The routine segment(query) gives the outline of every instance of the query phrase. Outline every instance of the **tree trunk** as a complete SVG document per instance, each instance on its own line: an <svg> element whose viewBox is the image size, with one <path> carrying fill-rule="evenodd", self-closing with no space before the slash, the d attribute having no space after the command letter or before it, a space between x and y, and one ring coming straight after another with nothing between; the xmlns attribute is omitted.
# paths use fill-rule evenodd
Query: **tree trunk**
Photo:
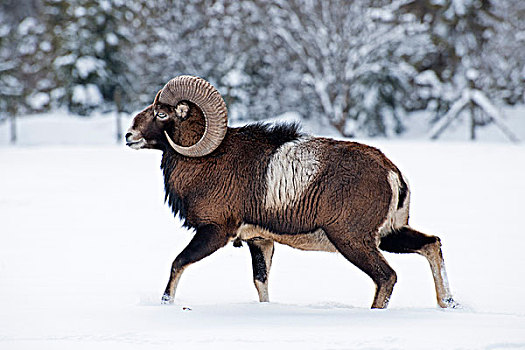
<svg viewBox="0 0 525 350"><path fill-rule="evenodd" d="M116 107L116 140L117 144L121 143L123 135L122 134L122 129L121 114L122 110L121 95L121 91L120 87L117 86L114 91L114 100Z"/></svg>
<svg viewBox="0 0 525 350"><path fill-rule="evenodd" d="M16 116L15 114L11 114L9 120L10 118L10 143L12 144L16 144L17 140L17 135L16 120Z"/></svg>
<svg viewBox="0 0 525 350"><path fill-rule="evenodd" d="M17 119L16 113L17 115L16 107L12 104L8 106L8 112L10 123L10 143L12 144L16 144L17 140L17 132L16 117Z"/></svg>
<svg viewBox="0 0 525 350"><path fill-rule="evenodd" d="M345 135L345 120L346 119L342 118L338 120L334 119L328 119L330 120L330 124L334 126L339 132L342 136L347 137L354 137L354 135Z"/></svg>
<svg viewBox="0 0 525 350"><path fill-rule="evenodd" d="M474 103L471 101L469 104L469 110L468 108L469 114L469 121L470 135L470 139L471 141L475 141L476 139L476 120L475 111L474 107L475 107Z"/></svg>

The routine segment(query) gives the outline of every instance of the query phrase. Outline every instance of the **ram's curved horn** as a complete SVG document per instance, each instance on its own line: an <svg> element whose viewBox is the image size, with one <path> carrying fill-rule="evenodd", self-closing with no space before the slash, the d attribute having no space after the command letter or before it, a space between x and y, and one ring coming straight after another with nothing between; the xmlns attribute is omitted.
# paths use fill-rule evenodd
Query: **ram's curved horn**
<svg viewBox="0 0 525 350"><path fill-rule="evenodd" d="M192 157L200 157L211 153L220 145L225 136L227 129L227 110L225 102L219 92L208 82L201 78L193 76L183 75L171 79L164 87L161 91L159 98L159 102L175 106L181 101L186 100L196 104L203 112L205 119L205 130L203 135L199 141L193 145L186 147L178 145L171 139L169 135L165 132L168 141L175 151L185 156Z"/></svg>
<svg viewBox="0 0 525 350"><path fill-rule="evenodd" d="M156 95L154 100L153 105L154 106L158 103L162 89L158 91Z"/></svg>

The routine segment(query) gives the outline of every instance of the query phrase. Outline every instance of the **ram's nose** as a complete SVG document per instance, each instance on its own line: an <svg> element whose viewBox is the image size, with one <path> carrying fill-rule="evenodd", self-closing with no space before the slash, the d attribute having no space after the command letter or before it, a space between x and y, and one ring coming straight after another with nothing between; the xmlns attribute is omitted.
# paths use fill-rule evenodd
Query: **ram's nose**
<svg viewBox="0 0 525 350"><path fill-rule="evenodd" d="M144 147L145 147L146 143L147 143L140 133L133 130L129 130L125 135L126 145L134 149L140 149Z"/></svg>

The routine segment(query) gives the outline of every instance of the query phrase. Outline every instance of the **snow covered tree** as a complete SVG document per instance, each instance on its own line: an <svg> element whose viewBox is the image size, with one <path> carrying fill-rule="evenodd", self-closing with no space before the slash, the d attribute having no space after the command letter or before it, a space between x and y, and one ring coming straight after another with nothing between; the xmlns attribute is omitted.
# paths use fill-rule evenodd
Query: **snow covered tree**
<svg viewBox="0 0 525 350"><path fill-rule="evenodd" d="M0 110L12 113L21 113L34 110L41 111L49 102L49 97L46 92L52 84L49 78L48 66L50 61L48 53L51 45L43 39L45 28L39 17L39 7L36 1L25 2L7 1L0 10L0 93L2 97L0 101Z"/></svg>
<svg viewBox="0 0 525 350"><path fill-rule="evenodd" d="M268 118L287 111L299 112L305 118L319 119L320 123L335 126L343 135L388 136L403 132L405 112L424 109L443 116L460 97L465 89L478 89L496 104L523 102L525 87L524 65L525 47L525 2L518 0L497 1L491 0L244 0L240 1L220 0L155 1L137 0L5 0L0 7L0 112L16 106L20 111L37 111L64 106L75 113L87 114L96 109L104 111L115 110L114 99L120 99L122 107L131 112L152 101L155 93L168 79L181 74L194 74L210 80L224 95L232 120ZM492 119L477 113L475 125L482 125Z"/></svg>
<svg viewBox="0 0 525 350"><path fill-rule="evenodd" d="M0 9L0 122L7 117L11 120L11 142L16 142L16 117L21 114L36 111L42 111L48 107L50 102L49 91L53 84L48 67L50 63L49 55L50 45L44 38L45 27L40 20L39 13L40 8L36 0L23 2L8 0L1 4Z"/></svg>
<svg viewBox="0 0 525 350"><path fill-rule="evenodd" d="M401 115L405 109L404 102L411 70L401 57L393 55L403 42L407 47L407 36L415 43L424 39L417 38L423 29L409 17L396 19L394 12L398 7L397 2L350 1L340 0L321 2L305 0L269 1L266 5L269 23L267 28L272 35L272 51L266 54L278 53L277 59L282 58L277 64L283 67L280 71L280 80L285 83L287 91L295 90L290 98L292 105L286 107L298 107L305 116L319 115L339 130L343 135L350 136L357 133L371 135L384 135L402 132Z"/></svg>
<svg viewBox="0 0 525 350"><path fill-rule="evenodd" d="M126 80L126 58L122 56L122 50L128 43L128 38L120 32L122 24L125 20L128 11L125 1L88 0L73 0L69 1L55 0L44 0L44 7L48 32L52 34L55 59L53 63L57 82L61 82L60 87L54 91L54 97L61 104L67 105L70 110L80 114L85 114L96 108L104 109L105 104L113 101L116 88L125 91L129 84Z"/></svg>
<svg viewBox="0 0 525 350"><path fill-rule="evenodd" d="M525 102L525 23L525 2L520 0L509 0L505 1L493 1L491 11L487 16L486 21L492 25L482 34L486 39L481 56L481 68L477 83L483 90L488 92L490 97L498 102L513 104Z"/></svg>
<svg viewBox="0 0 525 350"><path fill-rule="evenodd" d="M424 92L426 87L432 92L427 100L435 100L429 105L436 111L438 116L444 115L445 123L453 113L450 112L465 99L470 100L470 96L478 96L482 93L499 103L504 101L514 103L523 96L523 78L520 73L523 68L523 41L507 39L518 35L522 26L517 18L521 14L525 14L524 2L499 2L488 0L445 0L441 1L417 0L406 4L403 9L415 14L423 23L427 23L429 27L428 33L434 45L423 60L417 64L422 74L416 79L422 86ZM485 125L495 120L488 112L473 108L459 110L458 113L470 113L470 138L475 139L475 127ZM472 104L478 106L492 104L488 102L483 104ZM437 124L438 131L443 121Z"/></svg>
<svg viewBox="0 0 525 350"><path fill-rule="evenodd" d="M154 74L144 74L156 78L155 82L149 83L157 89L166 81L176 75L183 74L191 74L200 76L209 80L222 92L228 105L232 119L241 119L247 116L256 117L251 107L255 105L257 87L262 87L261 78L256 71L260 62L258 52L257 35L263 30L261 9L252 1L235 2L231 1L191 0L183 3L165 0L156 2L146 10L160 15L145 18L144 30L149 34L145 37L144 47L148 50L143 57L150 63L149 68ZM162 21L163 25L159 26L157 21ZM153 97L150 89L149 100Z"/></svg>

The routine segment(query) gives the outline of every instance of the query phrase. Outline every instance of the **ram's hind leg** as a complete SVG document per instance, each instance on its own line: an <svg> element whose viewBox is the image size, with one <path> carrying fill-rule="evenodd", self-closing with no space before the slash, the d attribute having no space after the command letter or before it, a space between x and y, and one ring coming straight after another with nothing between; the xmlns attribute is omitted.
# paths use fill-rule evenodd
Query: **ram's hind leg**
<svg viewBox="0 0 525 350"><path fill-rule="evenodd" d="M253 280L258 293L260 302L269 302L268 285L268 281L274 249L274 244L272 240L256 238L247 241L251 253L253 272Z"/></svg>
<svg viewBox="0 0 525 350"><path fill-rule="evenodd" d="M441 243L439 237L426 235L413 229L408 226L405 226L400 228L388 235L382 238L379 247L386 251L396 253L416 253L425 257L429 262L435 285L437 300L439 306L443 308L451 307L455 309L458 305L454 300L450 291L441 248Z"/></svg>
<svg viewBox="0 0 525 350"><path fill-rule="evenodd" d="M386 308L388 303L397 279L396 273L390 266L378 249L374 233L358 234L335 229L325 229L330 240L341 254L352 263L368 275L373 280L376 285L376 291L373 303L371 308Z"/></svg>

